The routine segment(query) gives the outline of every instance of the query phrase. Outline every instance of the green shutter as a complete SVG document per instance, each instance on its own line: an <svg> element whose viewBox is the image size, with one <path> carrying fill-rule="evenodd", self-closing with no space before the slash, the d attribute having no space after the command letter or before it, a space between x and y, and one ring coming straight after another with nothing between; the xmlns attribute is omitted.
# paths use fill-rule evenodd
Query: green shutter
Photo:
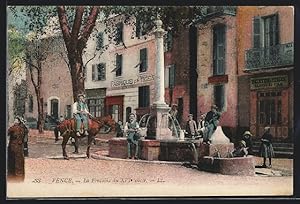
<svg viewBox="0 0 300 204"><path fill-rule="evenodd" d="M136 18L136 37L140 37L141 35L141 23L140 18Z"/></svg>
<svg viewBox="0 0 300 204"><path fill-rule="evenodd" d="M256 48L260 48L261 46L261 17L256 16L255 18L254 16L253 23L253 47Z"/></svg>
<svg viewBox="0 0 300 204"><path fill-rule="evenodd" d="M92 65L92 80L95 80L95 67L96 69L95 65Z"/></svg>
<svg viewBox="0 0 300 204"><path fill-rule="evenodd" d="M145 49L141 49L140 52L140 63L141 61L140 68L140 72L144 72L147 71L147 48L143 48Z"/></svg>
<svg viewBox="0 0 300 204"><path fill-rule="evenodd" d="M169 69L169 86L170 88L174 88L175 84L175 65L171 65L171 67Z"/></svg>
<svg viewBox="0 0 300 204"><path fill-rule="evenodd" d="M116 58L116 69L117 67L116 72L116 76L121 76L122 74L122 55L117 55Z"/></svg>

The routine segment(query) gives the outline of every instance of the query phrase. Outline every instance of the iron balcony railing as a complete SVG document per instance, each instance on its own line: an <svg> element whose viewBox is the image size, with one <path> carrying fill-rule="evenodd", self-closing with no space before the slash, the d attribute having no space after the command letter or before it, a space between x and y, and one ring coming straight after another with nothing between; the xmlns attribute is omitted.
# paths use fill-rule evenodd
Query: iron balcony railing
<svg viewBox="0 0 300 204"><path fill-rule="evenodd" d="M286 66L293 65L294 63L294 44L292 41L291 43L281 44L275 46L260 48L254 48L246 51L245 56L246 65L245 69L247 70L251 70L267 68Z"/></svg>

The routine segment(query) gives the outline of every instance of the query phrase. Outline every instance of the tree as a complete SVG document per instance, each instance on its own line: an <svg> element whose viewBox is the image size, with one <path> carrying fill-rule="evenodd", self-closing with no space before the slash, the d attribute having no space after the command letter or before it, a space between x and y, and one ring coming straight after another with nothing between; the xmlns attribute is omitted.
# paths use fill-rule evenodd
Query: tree
<svg viewBox="0 0 300 204"><path fill-rule="evenodd" d="M54 7L48 6L40 7L28 6L24 6L21 10L22 14L28 17L27 26L29 30L37 30L41 32L47 23L47 19L53 16L57 15L67 52L68 64L70 68L71 74L74 100L76 98L77 94L85 91L84 86L84 68L82 56L88 40L95 26L96 20L99 15L100 10L100 6L68 6L70 7L61 6ZM116 27L110 17L121 14L122 20L125 24L130 24L139 25L142 21L144 31L149 34L154 26L154 20L159 17L162 20L166 30L171 30L176 34L180 27L189 25L202 16L206 7L198 6L192 6L176 7L172 6L164 7L153 6L155 7L145 6L109 6L105 7L101 7L101 16L107 26L106 32L110 34L110 40L112 41L116 40ZM132 16L141 21L131 21ZM14 11L15 7L10 9Z"/></svg>

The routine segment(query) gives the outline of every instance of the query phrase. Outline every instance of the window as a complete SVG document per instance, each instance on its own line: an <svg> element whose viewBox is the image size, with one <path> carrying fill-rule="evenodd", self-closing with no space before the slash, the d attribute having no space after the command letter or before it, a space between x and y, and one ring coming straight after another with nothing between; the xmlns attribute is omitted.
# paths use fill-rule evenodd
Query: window
<svg viewBox="0 0 300 204"><path fill-rule="evenodd" d="M106 78L106 68L105 63L99 63L101 64L93 65L92 66L92 80L94 81L105 80Z"/></svg>
<svg viewBox="0 0 300 204"><path fill-rule="evenodd" d="M147 48L143 48L145 49L141 49L140 52L140 67L139 71L142 72L148 71L147 70L147 65L148 67L147 58Z"/></svg>
<svg viewBox="0 0 300 204"><path fill-rule="evenodd" d="M165 88L174 88L175 84L175 65L173 64L174 65L170 65L165 68L165 82L164 80L165 84Z"/></svg>
<svg viewBox="0 0 300 204"><path fill-rule="evenodd" d="M214 87L214 101L217 106L218 106L220 112L221 111L222 111L224 107L225 101L224 85L217 85L215 86Z"/></svg>
<svg viewBox="0 0 300 204"><path fill-rule="evenodd" d="M138 38L146 34L146 31L149 24L142 21L143 20L139 17L137 17L136 20L136 37L138 37Z"/></svg>
<svg viewBox="0 0 300 204"><path fill-rule="evenodd" d="M122 74L122 55L116 55L116 76L121 76Z"/></svg>
<svg viewBox="0 0 300 204"><path fill-rule="evenodd" d="M31 114L33 111L33 96L31 95L29 95L29 102L28 106L28 110Z"/></svg>
<svg viewBox="0 0 300 204"><path fill-rule="evenodd" d="M225 25L218 25L214 27L213 32L213 74L216 75L221 75L225 74Z"/></svg>
<svg viewBox="0 0 300 204"><path fill-rule="evenodd" d="M175 65L171 65L169 68L169 86L170 88L174 88L175 84Z"/></svg>
<svg viewBox="0 0 300 204"><path fill-rule="evenodd" d="M272 125L281 124L282 122L282 107L281 96L281 92L263 92L258 94L259 98L258 114L259 118L259 124L263 126L268 125Z"/></svg>
<svg viewBox="0 0 300 204"><path fill-rule="evenodd" d="M103 115L104 107L104 99L100 98L101 99L97 98L99 99L88 99L88 104L89 112L90 112L92 116L97 117L99 117Z"/></svg>
<svg viewBox="0 0 300 204"><path fill-rule="evenodd" d="M171 51L173 43L173 36L171 31L168 31L165 37L164 42L164 51L166 52Z"/></svg>
<svg viewBox="0 0 300 204"><path fill-rule="evenodd" d="M104 41L103 32L100 32L99 34L98 32L96 46L96 50L101 50L102 49L104 45Z"/></svg>
<svg viewBox="0 0 300 204"><path fill-rule="evenodd" d="M123 42L123 23L121 22L116 25L116 29L115 38L116 44L121 44L119 43Z"/></svg>
<svg viewBox="0 0 300 204"><path fill-rule="evenodd" d="M262 17L256 16L253 21L253 46L254 48L267 47L274 46L278 44L279 44L279 34L278 17L278 14Z"/></svg>
<svg viewBox="0 0 300 204"><path fill-rule="evenodd" d="M143 87L139 87L139 94L138 103L140 108L147 107L149 107L150 101L150 97L149 92L150 94L149 87L150 86L141 86Z"/></svg>

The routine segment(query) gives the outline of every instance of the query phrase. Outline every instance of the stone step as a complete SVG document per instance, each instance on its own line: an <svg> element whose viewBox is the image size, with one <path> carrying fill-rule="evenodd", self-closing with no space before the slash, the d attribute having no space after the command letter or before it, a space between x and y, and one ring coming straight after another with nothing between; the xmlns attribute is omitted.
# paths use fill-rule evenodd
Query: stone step
<svg viewBox="0 0 300 204"><path fill-rule="evenodd" d="M293 148L294 146L294 144L292 143L278 143L274 142L276 143L272 143L273 147L288 147ZM254 143L253 141L253 146L260 146L261 142L259 141L255 141Z"/></svg>

